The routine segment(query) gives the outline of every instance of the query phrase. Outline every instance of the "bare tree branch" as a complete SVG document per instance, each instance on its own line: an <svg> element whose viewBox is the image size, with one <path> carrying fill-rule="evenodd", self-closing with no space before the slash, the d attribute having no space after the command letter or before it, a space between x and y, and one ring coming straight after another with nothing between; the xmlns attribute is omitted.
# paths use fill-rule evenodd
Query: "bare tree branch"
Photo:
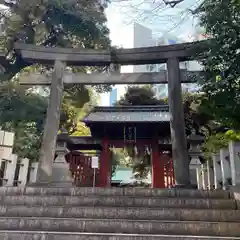
<svg viewBox="0 0 240 240"><path fill-rule="evenodd" d="M174 8L176 5L184 1L185 0L175 0L169 1L167 0L163 0L166 5L170 5L170 7Z"/></svg>

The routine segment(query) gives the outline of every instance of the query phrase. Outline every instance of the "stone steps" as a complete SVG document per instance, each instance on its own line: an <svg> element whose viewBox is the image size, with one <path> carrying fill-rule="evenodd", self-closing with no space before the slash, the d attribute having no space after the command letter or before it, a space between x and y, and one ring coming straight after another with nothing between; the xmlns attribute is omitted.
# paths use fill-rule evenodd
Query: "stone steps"
<svg viewBox="0 0 240 240"><path fill-rule="evenodd" d="M237 209L237 205L235 199L210 199L204 198L200 199L190 198L170 198L148 197L110 196L77 196L40 196L18 195L12 196L0 196L0 205L24 205L33 206L35 205L42 206L94 206L128 207L134 207L157 208L180 208L209 209L229 209L233 210Z"/></svg>
<svg viewBox="0 0 240 240"><path fill-rule="evenodd" d="M0 239L7 240L84 240L161 240L165 239L174 240L191 240L210 239L214 240L227 239L240 239L240 208L238 211L236 201L228 191L200 191L194 190L172 189L112 188L55 188L51 187L45 188L37 187L17 188L13 187L9 188L0 188Z"/></svg>
<svg viewBox="0 0 240 240"><path fill-rule="evenodd" d="M88 206L82 207L72 207L42 206L8 206L0 205L0 217L31 217L62 218L70 218L103 219L110 219L147 220L157 220L180 221L198 221L221 222L240 222L240 210L235 210L197 209L156 208L144 208L108 207L92 207Z"/></svg>
<svg viewBox="0 0 240 240"><path fill-rule="evenodd" d="M240 240L240 238L236 237L214 237L200 236L202 237L196 236L183 236L161 235L137 235L131 234L133 235L117 234L98 234L76 233L72 233L64 232L60 233L52 232L15 232L11 231L1 232L0 230L0 239L3 240Z"/></svg>
<svg viewBox="0 0 240 240"><path fill-rule="evenodd" d="M48 188L36 187L29 187L25 188L15 187L0 187L0 196L22 195L35 196L50 196L48 195L55 196L53 195L62 196L106 196L110 197L114 196L145 197L155 197L172 198L176 197L185 198L199 198L224 199L228 199L232 197L229 191L221 191L223 190L211 191L188 190L182 189L157 189L135 188L54 188L46 187Z"/></svg>
<svg viewBox="0 0 240 240"><path fill-rule="evenodd" d="M240 237L240 222L212 222L182 221L138 220L114 219L85 219L63 218L44 218L26 217L12 218L2 217L0 220L0 230L42 231L61 232L76 232L99 233L107 233L144 234L181 235L214 236Z"/></svg>

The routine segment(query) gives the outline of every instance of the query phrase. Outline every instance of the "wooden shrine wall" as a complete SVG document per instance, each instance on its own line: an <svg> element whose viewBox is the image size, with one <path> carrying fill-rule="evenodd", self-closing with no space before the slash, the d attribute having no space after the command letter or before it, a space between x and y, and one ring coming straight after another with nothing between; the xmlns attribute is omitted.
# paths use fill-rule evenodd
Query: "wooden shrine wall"
<svg viewBox="0 0 240 240"><path fill-rule="evenodd" d="M167 155L163 154L160 160L161 161L163 161L164 169L164 184L165 188L169 188L175 185L174 172L173 166L173 162L172 158Z"/></svg>
<svg viewBox="0 0 240 240"><path fill-rule="evenodd" d="M69 167L72 174L73 182L75 186L84 187L92 187L93 185L94 170L91 167L91 156L86 156L83 154L79 152L72 152L68 154L67 153L66 158L67 162L69 163ZM98 185L99 179L99 169L96 169L96 186Z"/></svg>

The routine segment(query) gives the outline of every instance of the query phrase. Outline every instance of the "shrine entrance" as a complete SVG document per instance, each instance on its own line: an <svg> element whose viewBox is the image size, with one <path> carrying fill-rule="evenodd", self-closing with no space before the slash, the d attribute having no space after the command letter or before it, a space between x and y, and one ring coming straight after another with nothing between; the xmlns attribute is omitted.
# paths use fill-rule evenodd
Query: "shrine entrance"
<svg viewBox="0 0 240 240"><path fill-rule="evenodd" d="M95 150L95 155L99 155L99 168L96 173L96 186L101 187L111 187L112 169L111 148L126 148L135 156L140 154L149 156L151 168L152 188L169 188L175 185L173 166L171 154L171 145L168 141L170 133L169 113L167 106L127 106L125 107L95 107L84 119L85 124L90 128L92 137L88 137L85 143L82 137L81 144L73 138L68 144L68 148L71 152L66 155L66 159L69 164L70 170L72 174L74 184L78 186L92 186L93 178L93 169L91 169L91 156L84 154L78 151L85 150Z"/></svg>

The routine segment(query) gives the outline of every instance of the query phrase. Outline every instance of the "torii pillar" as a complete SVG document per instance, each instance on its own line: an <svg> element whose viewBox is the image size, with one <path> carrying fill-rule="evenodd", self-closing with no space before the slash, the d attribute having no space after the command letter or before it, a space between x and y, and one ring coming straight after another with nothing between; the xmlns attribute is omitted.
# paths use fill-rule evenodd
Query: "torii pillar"
<svg viewBox="0 0 240 240"><path fill-rule="evenodd" d="M184 115L182 99L182 95L180 75L179 59L175 58L170 58L167 60L168 82L168 99L170 115L170 127L171 131L172 151L174 170L174 172L176 187L190 187L191 182L190 181L189 158L187 148L186 135L185 130Z"/></svg>
<svg viewBox="0 0 240 240"><path fill-rule="evenodd" d="M52 79L51 83L49 104L47 110L47 115L46 120L40 153L39 166L37 176L37 183L45 183L47 184L52 182L52 174L53 162L55 154L57 135L59 128L61 109L62 98L64 86L63 83L63 76L65 68L65 63L56 59L54 66L54 71L52 75Z"/></svg>

